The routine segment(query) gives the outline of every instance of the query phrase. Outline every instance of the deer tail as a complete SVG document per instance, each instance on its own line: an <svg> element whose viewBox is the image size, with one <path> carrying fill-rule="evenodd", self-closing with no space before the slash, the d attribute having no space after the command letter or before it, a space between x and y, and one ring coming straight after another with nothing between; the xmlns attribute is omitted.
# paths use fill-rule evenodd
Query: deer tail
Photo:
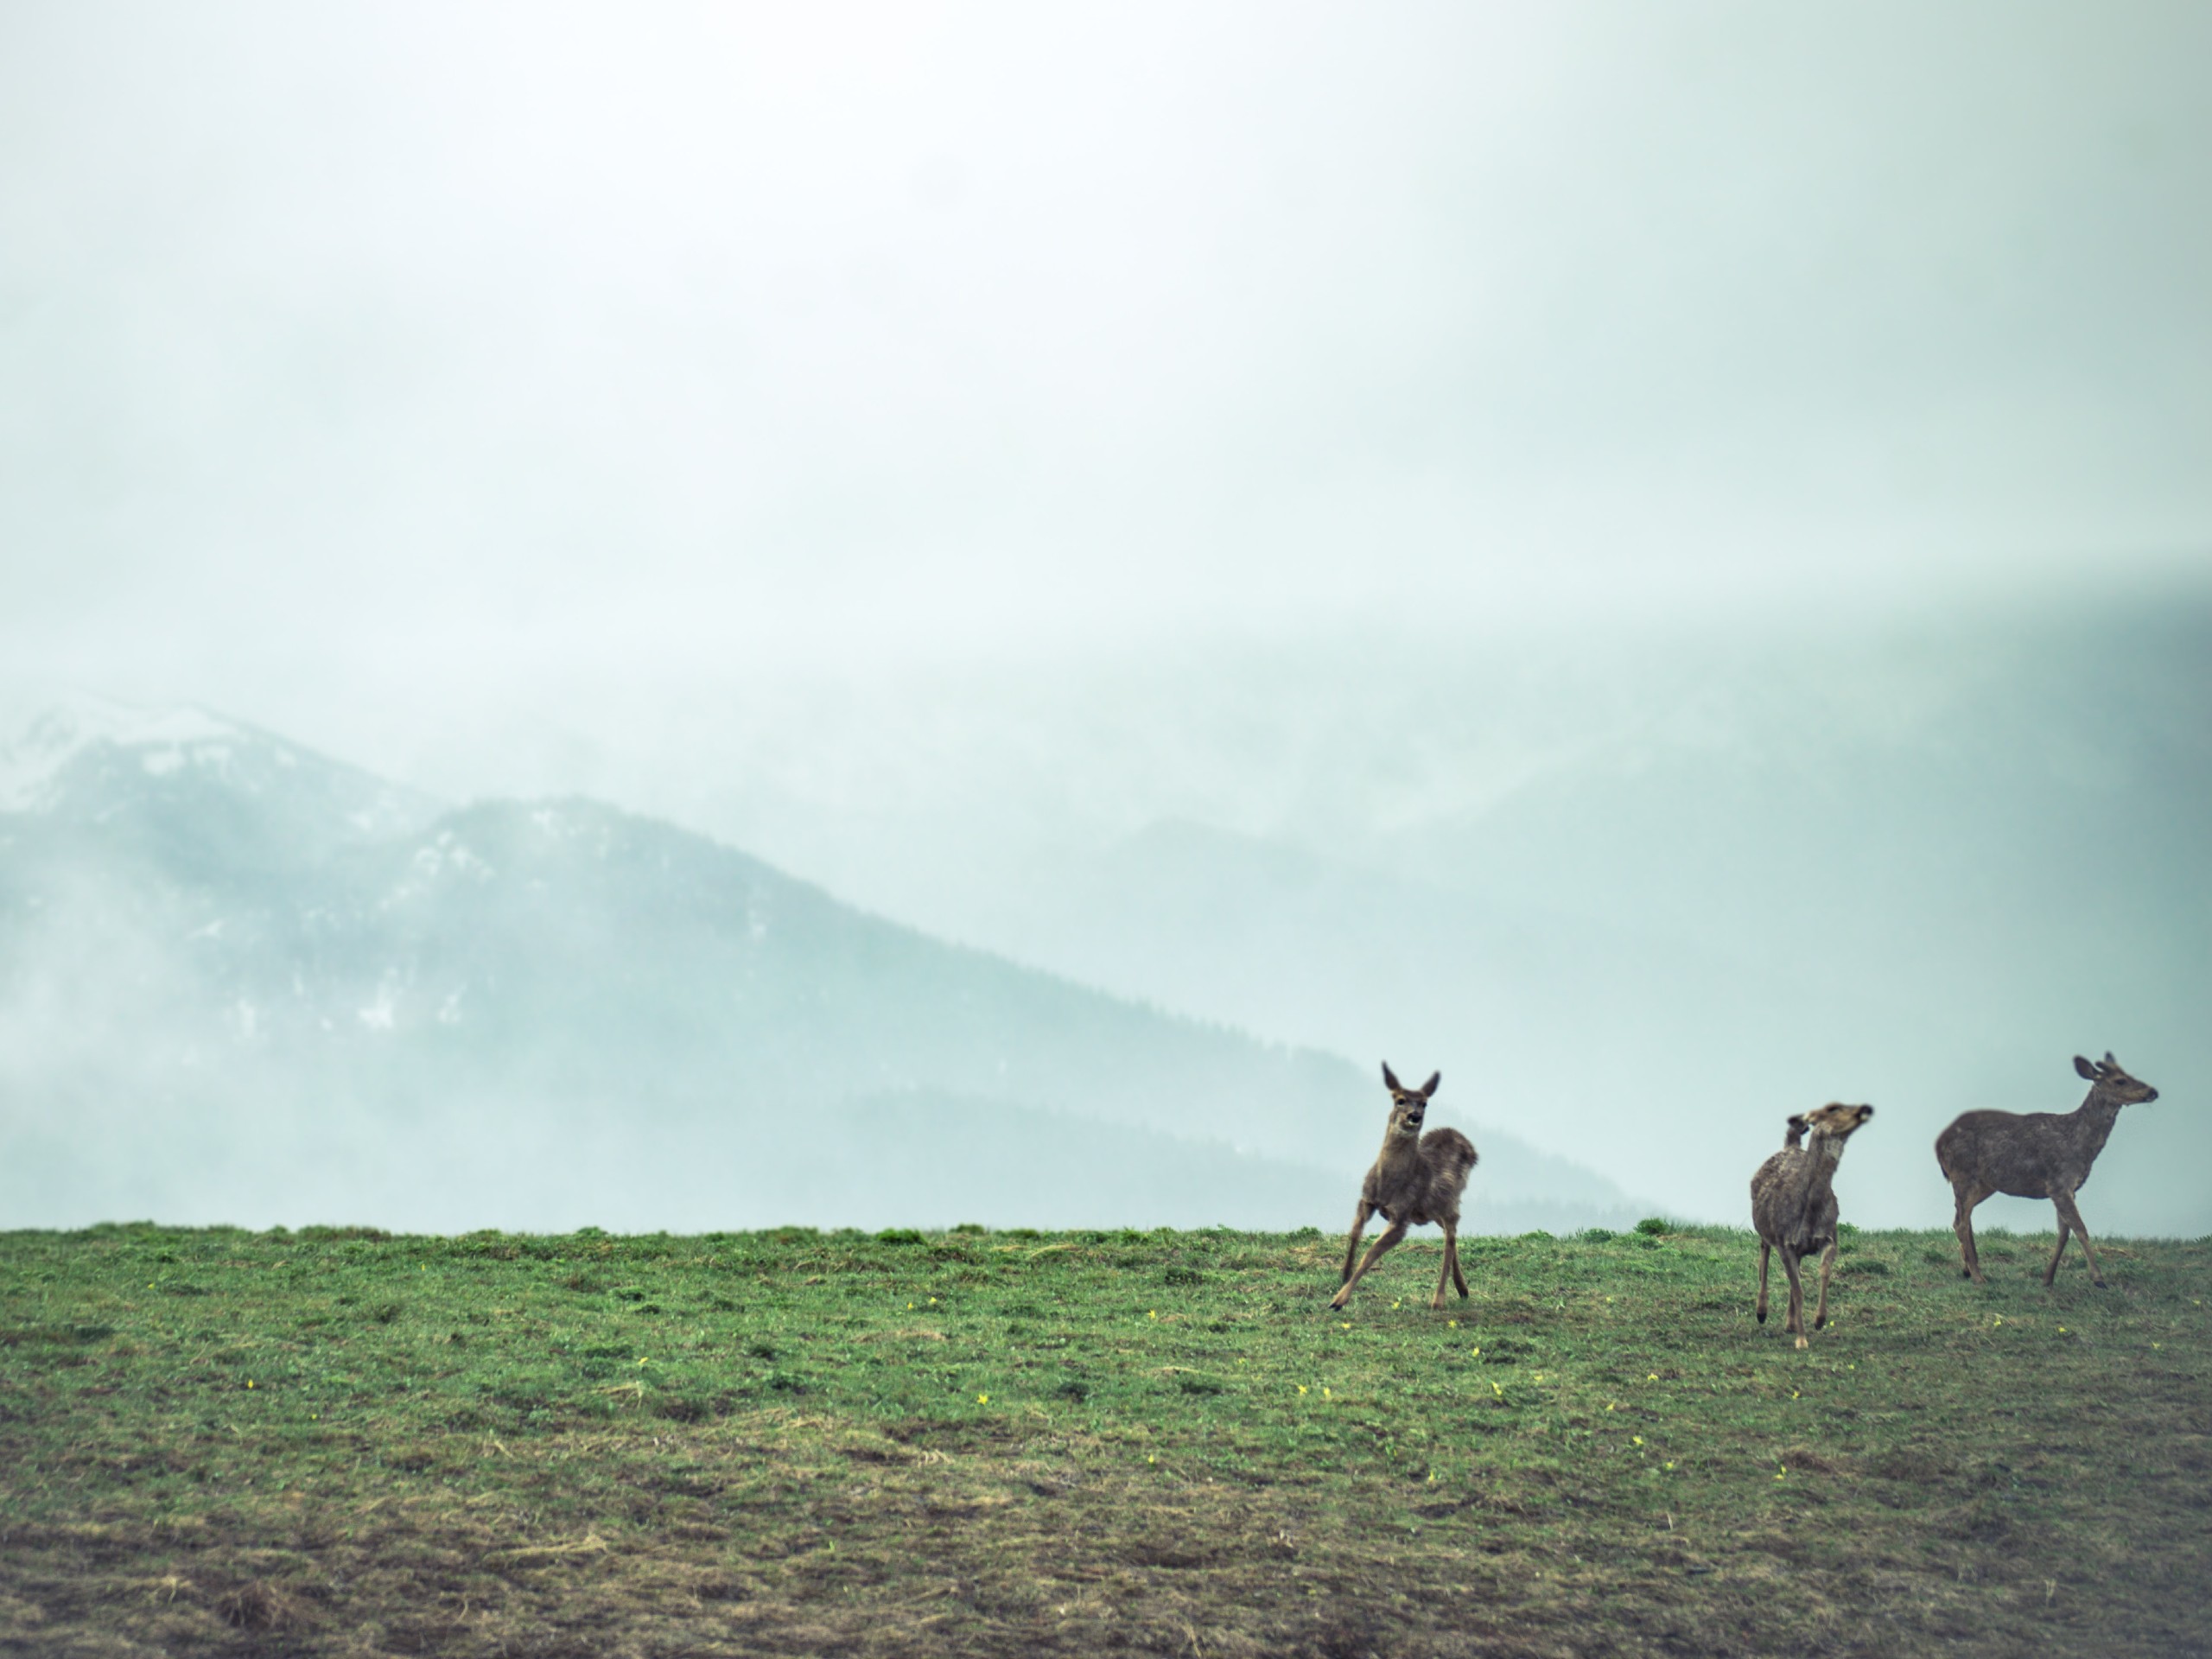
<svg viewBox="0 0 2212 1659"><path fill-rule="evenodd" d="M1955 1145L1952 1130L1948 1128L1935 1141L1935 1151L1940 1169L1948 1182L1955 1180L1952 1165Z"/></svg>

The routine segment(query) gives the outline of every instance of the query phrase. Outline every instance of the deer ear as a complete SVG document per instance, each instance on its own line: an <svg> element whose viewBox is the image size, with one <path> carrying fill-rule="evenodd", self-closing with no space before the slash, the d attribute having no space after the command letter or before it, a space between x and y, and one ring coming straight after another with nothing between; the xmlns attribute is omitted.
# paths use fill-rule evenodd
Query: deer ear
<svg viewBox="0 0 2212 1659"><path fill-rule="evenodd" d="M2121 1069L2111 1051L2107 1050L2105 1054L2103 1061L2104 1069L2117 1070Z"/></svg>
<svg viewBox="0 0 2212 1659"><path fill-rule="evenodd" d="M1432 1097L1440 1083L1440 1071L1434 1072L1419 1091L1423 1100Z"/></svg>
<svg viewBox="0 0 2212 1659"><path fill-rule="evenodd" d="M2075 1057L2074 1065L2078 1075L2086 1079L2095 1081L2099 1075L2099 1071L2095 1065L2085 1058L2078 1055Z"/></svg>
<svg viewBox="0 0 2212 1659"><path fill-rule="evenodd" d="M1382 1075L1387 1087L1394 1092L1401 1091L1402 1086L1386 1061L1382 1064Z"/></svg>

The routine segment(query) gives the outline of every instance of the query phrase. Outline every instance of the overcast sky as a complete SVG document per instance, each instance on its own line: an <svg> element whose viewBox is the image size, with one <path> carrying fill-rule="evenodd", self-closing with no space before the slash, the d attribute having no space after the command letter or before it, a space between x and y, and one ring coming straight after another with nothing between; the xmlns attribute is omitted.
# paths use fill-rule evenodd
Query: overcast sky
<svg viewBox="0 0 2212 1659"><path fill-rule="evenodd" d="M106 6L72 1L0 10L0 650L12 669L140 696L205 698L276 725L346 697L419 722L429 702L548 693L563 677L1090 652L1165 638L1294 632L1348 615L1449 628L1857 601L1942 604L1956 594L2202 568L2212 533L2212 11L2200 6L1099 7Z"/></svg>
<svg viewBox="0 0 2212 1659"><path fill-rule="evenodd" d="M2153 991L2200 971L2204 703L2197 629L2165 639L2107 604L2069 657L2075 606L2212 587L2212 6L0 4L0 687L34 681L152 702L197 701L448 798L582 791L709 831L839 894L1052 968L1160 995L1143 974L1179 948L1148 938L1115 957L1113 929L1162 879L1147 865L1050 938L1039 901L1077 898L1084 865L1150 823L1199 822L1348 861L1322 935L1216 977L1245 1001L1188 1007L1286 1039L1442 1067L1484 1112L1532 1098L1527 1133L1558 1151L1614 1141L1610 1172L1649 1166L1642 1130L1604 1116L1656 1070L1624 1037L1616 1073L1542 1076L1439 1014L1401 1037L1321 980L1262 1007L1267 973L1393 965L1373 871L1501 903L1490 805L1548 779L1567 805L1530 810L1522 876L1610 926L1734 915L1751 963L1797 959L1862 913L1884 964L1891 927L1961 982L2034 982L2049 1018L1951 1030L1947 981L1918 1050L1873 1018L1824 1071L1827 1006L1808 996L1802 1044L1758 1009L1775 1054L1723 1100L1695 1064L1669 1084L1692 1115L1863 1097L1886 1122L2002 1100L2063 1105L2069 1046L2117 1046L2183 1096L2191 1010L2160 1026L2084 952L2036 971L1973 918L1938 925L1910 874L2004 868L1988 914L2033 916L2051 895L2118 892L2133 906ZM1540 1012L1586 1058L1590 1033L1632 1030L1635 988L1572 977ZM2196 1141L2141 1137L2177 1214L2199 1220ZM2126 814L2084 796L2062 753L2070 732L2129 790ZM1230 874L1266 874L1268 849L1191 841ZM1850 854L1815 861L1794 893L1785 874L1851 811ZM1705 887L1647 850L1705 857ZM1518 936L1460 930L1503 963Z"/></svg>

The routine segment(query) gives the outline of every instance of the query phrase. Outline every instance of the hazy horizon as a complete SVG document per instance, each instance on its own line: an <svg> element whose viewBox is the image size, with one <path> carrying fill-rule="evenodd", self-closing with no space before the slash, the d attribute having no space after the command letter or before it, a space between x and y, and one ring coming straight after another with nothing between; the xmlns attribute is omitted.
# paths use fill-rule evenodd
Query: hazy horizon
<svg viewBox="0 0 2212 1659"><path fill-rule="evenodd" d="M1738 6L1212 10L547 8L18 6L0 35L0 682L207 706L445 802L582 794L713 836L883 917L1267 1040L1443 1071L1465 1109L1684 1211L1727 1220L1767 1121L1834 1096L1885 1110L1852 1153L1866 1214L1944 1220L1919 1119L1971 1106L2069 1109L2071 1053L2113 1047L2165 1094L2124 1122L2084 1206L2093 1229L2120 1193L2160 1228L2212 1226L2184 1176L2212 1147L2195 1102L2212 1061L2188 1014L2212 974L2212 229L2183 205L2212 194L2211 15L2190 5L1974 5L1815 17Z"/></svg>

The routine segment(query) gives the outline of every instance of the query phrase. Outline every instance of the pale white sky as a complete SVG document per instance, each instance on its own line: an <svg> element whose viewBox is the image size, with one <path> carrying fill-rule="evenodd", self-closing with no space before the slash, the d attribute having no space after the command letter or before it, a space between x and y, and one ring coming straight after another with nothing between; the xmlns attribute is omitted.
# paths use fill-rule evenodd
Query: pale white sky
<svg viewBox="0 0 2212 1659"><path fill-rule="evenodd" d="M19 0L0 8L0 677L215 708L444 797L584 791L726 837L859 901L974 943L1027 948L1033 899L1079 892L1090 855L1157 818L1295 840L1490 904L1484 804L1548 779L1571 805L1533 818L1524 865L1614 919L1670 926L1708 894L1759 963L1827 949L1835 918L1867 919L1866 978L1897 978L1884 925L1932 963L1921 1037L1843 1031L1814 997L1749 1075L1715 1077L1703 1051L1734 1041L1662 1023L1639 1049L1634 988L1561 987L1514 1054L1481 1052L1482 963L1440 935L1431 962L1453 1017L1423 1020L1344 976L1398 960L1347 898L1340 935L1223 970L1246 1001L1192 1010L1307 1041L1301 1008L1347 1009L1330 1041L1428 1066L1544 1143L1639 1179L1655 1096L1771 1144L1780 1103L1875 1099L1893 1127L1965 1103L2065 1106L2067 1046L2114 1046L2184 1099L2195 1008L2157 1001L2201 969L2204 695L2188 632L2148 645L2101 612L2124 684L2086 647L2048 684L2075 606L2212 581L2212 6L2183 3L1001 5L128 4ZM1736 661L1721 706L1784 761L1635 780L1648 732L1700 717L1700 674ZM2084 950L2029 963L1997 924L2044 912L2136 917L2136 978ZM2131 1154L2194 1226L2202 1135L2180 1106ZM1923 1134L1875 1128L1853 1162L1928 1212L1942 1212ZM1830 764L1866 857L1794 862L1816 813L1786 785ZM2052 785L2037 747L2079 741L2128 784L2111 813ZM1774 792L1739 862L1688 779ZM1147 866L1066 931L1092 947L1158 886ZM1741 1183L1686 1135L1670 1182L1738 1205ZM2044 999L1953 1030L1958 985ZM1705 874L1637 862L1640 810ZM1959 767L1953 826L1928 822L1929 786ZM1129 943L1130 993L1179 936ZM1785 637L1824 625L1849 637L1825 657Z"/></svg>
<svg viewBox="0 0 2212 1659"><path fill-rule="evenodd" d="M0 18L0 642L10 667L143 696L206 698L275 724L343 698L404 721L491 693L523 704L564 677L1096 650L1360 617L1436 625L1948 596L2205 563L2212 527L2212 13L2199 6L1424 6L804 7L104 6L12 5Z"/></svg>

